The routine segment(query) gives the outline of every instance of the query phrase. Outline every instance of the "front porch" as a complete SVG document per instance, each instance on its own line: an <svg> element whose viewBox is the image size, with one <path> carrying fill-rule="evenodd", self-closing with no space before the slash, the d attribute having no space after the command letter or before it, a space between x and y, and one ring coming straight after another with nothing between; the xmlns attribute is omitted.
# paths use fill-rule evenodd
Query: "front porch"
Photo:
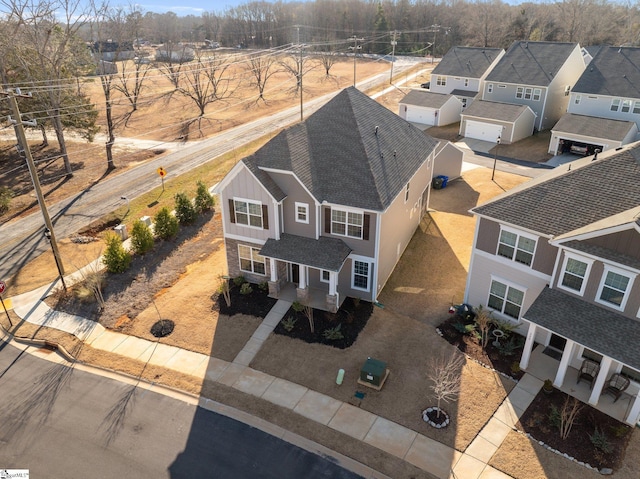
<svg viewBox="0 0 640 479"><path fill-rule="evenodd" d="M563 382L559 386L554 383L554 387L586 404L589 404L596 409L619 421L626 423L632 408L635 397L627 392L623 392L619 399L615 403L613 396L603 393L599 395L595 404L589 402L594 391L590 388L590 384L584 381L577 384L578 370L570 365L566 371ZM560 360L554 358L545 353L546 346L537 343L531 354L528 366L522 370L543 381L547 379L554 380L559 372Z"/></svg>
<svg viewBox="0 0 640 479"><path fill-rule="evenodd" d="M345 298L336 295L335 311L332 311L334 303L329 304L327 298L327 291L321 289L309 287L306 288L306 298L303 302L299 296L297 285L293 283L284 283L279 287L279 292L273 294L270 287L269 296L276 299L281 299L292 302L299 301L316 309L324 311L334 312L338 310Z"/></svg>

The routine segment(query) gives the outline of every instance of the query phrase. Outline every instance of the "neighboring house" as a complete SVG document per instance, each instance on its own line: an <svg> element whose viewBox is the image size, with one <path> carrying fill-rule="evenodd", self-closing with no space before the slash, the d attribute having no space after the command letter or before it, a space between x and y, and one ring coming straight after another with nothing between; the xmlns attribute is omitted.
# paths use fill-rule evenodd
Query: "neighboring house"
<svg viewBox="0 0 640 479"><path fill-rule="evenodd" d="M590 391L584 388L589 404L598 405L606 382L616 372L630 379L631 385L627 391L631 398L625 413L626 423L635 424L640 414L640 321L640 163L640 142L563 165L471 210L478 217L464 301L473 305L486 305L497 318L515 322L527 337L520 365L524 370L552 362L551 371L546 372L558 388L568 382L576 388L589 385L575 386L577 372L586 357L600 362L600 370ZM537 343L555 353L560 360L555 362L546 355L531 354Z"/></svg>
<svg viewBox="0 0 640 479"><path fill-rule="evenodd" d="M535 113L527 106L477 100L461 114L459 134L465 137L496 143L499 138L501 144L509 144L532 135L536 118Z"/></svg>
<svg viewBox="0 0 640 479"><path fill-rule="evenodd" d="M399 116L409 122L429 126L443 126L458 122L460 119L460 114L462 110L462 103L454 95L435 93L423 90L411 90L399 103Z"/></svg>
<svg viewBox="0 0 640 479"><path fill-rule="evenodd" d="M356 89L352 87L344 90L304 121L281 132L251 156L243 159L231 170L216 188L220 196L229 276L242 275L251 282L268 282L270 296L300 301L328 311L336 311L346 296L375 301L413 235L427 207L433 170L436 141Z"/></svg>
<svg viewBox="0 0 640 479"><path fill-rule="evenodd" d="M455 95L461 102L464 108L470 105L474 98L482 89L484 80L491 70L505 53L504 49L498 48L474 47L464 47L456 46L449 50L434 69L431 74L430 91L435 93Z"/></svg>
<svg viewBox="0 0 640 479"><path fill-rule="evenodd" d="M449 181L460 177L462 173L462 168L464 160L465 151L457 146L453 143L448 141L441 141L437 146L435 152L435 157L433 171L433 175L434 177L442 175L447 176Z"/></svg>
<svg viewBox="0 0 640 479"><path fill-rule="evenodd" d="M526 105L536 114L535 128L539 130L550 129L566 111L570 91L584 70L585 64L580 46L576 43L515 41L487 76L483 86L482 99L486 101Z"/></svg>
<svg viewBox="0 0 640 479"><path fill-rule="evenodd" d="M640 124L640 47L616 47L604 46L599 49L572 89L567 110L570 120L562 119L554 128L550 142L549 153L560 153L564 149L569 149L575 143L578 148L588 148L592 153L595 149L608 150L634 141ZM594 118L607 120L592 120Z"/></svg>

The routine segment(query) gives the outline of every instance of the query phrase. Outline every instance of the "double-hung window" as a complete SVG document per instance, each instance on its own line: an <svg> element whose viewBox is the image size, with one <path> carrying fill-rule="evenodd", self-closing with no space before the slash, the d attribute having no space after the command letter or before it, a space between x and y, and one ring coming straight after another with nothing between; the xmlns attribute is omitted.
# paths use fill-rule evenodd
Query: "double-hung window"
<svg viewBox="0 0 640 479"><path fill-rule="evenodd" d="M263 275L267 274L266 273L265 258L259 254L259 249L244 245L238 245L238 250L239 262L241 271Z"/></svg>
<svg viewBox="0 0 640 479"><path fill-rule="evenodd" d="M619 310L623 310L627 301L635 275L620 269L605 265L603 274L596 301L600 303L614 308Z"/></svg>
<svg viewBox="0 0 640 479"><path fill-rule="evenodd" d="M469 80L470 79L466 78L464 80L464 86L467 87L469 86Z"/></svg>
<svg viewBox="0 0 640 479"><path fill-rule="evenodd" d="M522 99L523 97L524 92L524 88L522 87L517 87L516 90L516 95L515 95L517 99Z"/></svg>
<svg viewBox="0 0 640 479"><path fill-rule="evenodd" d="M491 83L487 84L487 91L488 93L492 93L493 91L493 85L494 84Z"/></svg>
<svg viewBox="0 0 640 479"><path fill-rule="evenodd" d="M533 90L532 88L525 88L524 97L524 99L530 100L532 98L532 94Z"/></svg>
<svg viewBox="0 0 640 479"><path fill-rule="evenodd" d="M533 100L536 101L540 101L541 95L541 89L537 88L533 90Z"/></svg>
<svg viewBox="0 0 640 479"><path fill-rule="evenodd" d="M446 76L437 76L436 79L436 85L439 86L446 86Z"/></svg>
<svg viewBox="0 0 640 479"><path fill-rule="evenodd" d="M362 239L363 235L363 214L361 213L354 212L333 208L331 211L331 233L337 235L345 236Z"/></svg>
<svg viewBox="0 0 640 479"><path fill-rule="evenodd" d="M233 199L235 221L237 224L241 224L258 228L263 228L262 205L261 203L248 200L243 200Z"/></svg>
<svg viewBox="0 0 640 479"><path fill-rule="evenodd" d="M497 252L498 255L505 257L519 263L531 266L536 246L536 240L530 237L524 236L513 231L502 229L500 235Z"/></svg>
<svg viewBox="0 0 640 479"><path fill-rule="evenodd" d="M565 253L565 256L562 271L559 282L559 287L581 295L583 294L585 289L589 272L592 262L584 258Z"/></svg>
<svg viewBox="0 0 640 479"><path fill-rule="evenodd" d="M295 214L296 222L308 224L309 222L309 205L306 203L295 202Z"/></svg>
<svg viewBox="0 0 640 479"><path fill-rule="evenodd" d="M632 103L632 101L628 99L626 99L622 101L622 105L621 112L626 113L630 112Z"/></svg>
<svg viewBox="0 0 640 479"><path fill-rule="evenodd" d="M581 101L582 97L579 94L575 96L574 100L574 104L579 105Z"/></svg>
<svg viewBox="0 0 640 479"><path fill-rule="evenodd" d="M512 285L493 279L492 278L487 306L501 313L516 319L519 319L523 303L525 292L522 290Z"/></svg>
<svg viewBox="0 0 640 479"><path fill-rule="evenodd" d="M635 101L633 105L633 109L632 113L636 114L640 114L640 101Z"/></svg>
<svg viewBox="0 0 640 479"><path fill-rule="evenodd" d="M613 98L610 108L610 110L616 112L618 111L620 107L621 99L617 98L615 98L614 100Z"/></svg>
<svg viewBox="0 0 640 479"><path fill-rule="evenodd" d="M352 288L359 290L368 291L370 290L371 274L371 263L367 261L362 261L354 259L352 265Z"/></svg>

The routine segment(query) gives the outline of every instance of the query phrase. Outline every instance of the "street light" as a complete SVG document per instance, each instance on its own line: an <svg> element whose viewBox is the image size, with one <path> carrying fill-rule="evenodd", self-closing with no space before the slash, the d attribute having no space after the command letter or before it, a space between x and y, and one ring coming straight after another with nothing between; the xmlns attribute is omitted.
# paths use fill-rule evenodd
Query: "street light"
<svg viewBox="0 0 640 479"><path fill-rule="evenodd" d="M67 289L66 284L64 278L64 273L57 254L54 254L54 256L59 275L60 279L65 290ZM49 228L45 228L44 233L45 236L49 241L53 250L55 251L54 245L54 241L53 239L51 230Z"/></svg>
<svg viewBox="0 0 640 479"><path fill-rule="evenodd" d="M494 179L495 171L496 167L497 157L497 153L498 147L501 141L501 137L499 136L498 135L496 142L496 146L494 150L494 161L492 175L492 182Z"/></svg>

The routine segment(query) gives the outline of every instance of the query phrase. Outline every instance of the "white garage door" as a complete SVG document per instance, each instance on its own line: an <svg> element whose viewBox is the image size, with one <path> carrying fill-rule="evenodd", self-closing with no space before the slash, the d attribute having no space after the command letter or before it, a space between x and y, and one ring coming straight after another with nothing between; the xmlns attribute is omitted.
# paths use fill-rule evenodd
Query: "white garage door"
<svg viewBox="0 0 640 479"><path fill-rule="evenodd" d="M406 121L411 122L422 124L429 125L431 126L435 124L435 109L427 109L419 107L414 107L408 106L406 116Z"/></svg>
<svg viewBox="0 0 640 479"><path fill-rule="evenodd" d="M502 126L488 123L467 120L465 128L465 132L464 136L468 138L472 138L491 142L495 143L498 137L500 137L502 133Z"/></svg>

